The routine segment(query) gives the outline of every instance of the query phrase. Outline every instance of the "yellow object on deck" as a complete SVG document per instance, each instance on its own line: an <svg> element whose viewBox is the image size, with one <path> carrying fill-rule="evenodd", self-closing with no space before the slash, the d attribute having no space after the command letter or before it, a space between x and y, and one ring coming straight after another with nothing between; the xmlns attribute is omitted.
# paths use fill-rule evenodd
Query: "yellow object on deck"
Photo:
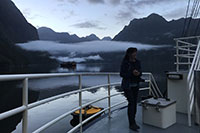
<svg viewBox="0 0 200 133"><path fill-rule="evenodd" d="M94 114L102 110L102 109L97 107L94 107L90 108L86 110L86 114ZM80 112L80 110L78 110L74 112L76 113L74 114L79 114ZM82 109L82 114L85 114L85 109Z"/></svg>

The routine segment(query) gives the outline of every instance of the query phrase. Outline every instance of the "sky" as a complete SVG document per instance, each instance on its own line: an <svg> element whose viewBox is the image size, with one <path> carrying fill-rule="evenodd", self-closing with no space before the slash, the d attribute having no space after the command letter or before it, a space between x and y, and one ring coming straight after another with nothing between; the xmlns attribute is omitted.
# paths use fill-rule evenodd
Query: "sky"
<svg viewBox="0 0 200 133"><path fill-rule="evenodd" d="M23 14L29 23L30 23L37 28L44 26L52 29L57 32L67 32L71 34L75 34L80 37L84 37L93 33L102 38L106 36L110 36L112 38L120 32L124 27L124 26L129 24L132 19L137 18L141 18L146 17L152 13L156 13L162 16L169 21L173 19L177 19L185 16L186 12L187 4L188 0L12 0Z"/></svg>

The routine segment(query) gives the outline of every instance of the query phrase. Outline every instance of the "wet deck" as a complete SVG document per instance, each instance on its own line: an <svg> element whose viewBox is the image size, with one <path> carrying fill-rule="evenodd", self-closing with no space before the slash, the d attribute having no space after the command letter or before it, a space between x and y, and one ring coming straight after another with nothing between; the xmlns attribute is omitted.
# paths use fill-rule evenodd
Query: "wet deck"
<svg viewBox="0 0 200 133"><path fill-rule="evenodd" d="M123 109L114 111L111 116L111 120L107 117L104 118L98 121L91 126L84 130L84 133L103 133L128 133L135 132L129 129L127 114L127 108L125 108ZM155 127L148 125L142 123L142 107L138 105L137 116L136 120L140 128L138 131L138 132L145 133L178 133L176 132L185 133L200 133L200 126L193 125L195 124L193 122L192 127L188 127L187 124L187 115L179 113L177 113L176 117L177 122L173 125L167 128L168 129L163 129Z"/></svg>

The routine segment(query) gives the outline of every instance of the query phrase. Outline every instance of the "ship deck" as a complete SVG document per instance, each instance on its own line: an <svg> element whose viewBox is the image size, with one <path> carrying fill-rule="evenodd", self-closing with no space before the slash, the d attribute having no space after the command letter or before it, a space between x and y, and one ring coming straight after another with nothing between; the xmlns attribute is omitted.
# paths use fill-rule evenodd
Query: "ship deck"
<svg viewBox="0 0 200 133"><path fill-rule="evenodd" d="M127 115L127 108L122 108L124 109L119 109L112 112L110 120L108 117L106 117L102 118L91 125L85 129L84 130L85 133L109 133L127 133L136 132L129 129L129 127ZM178 133L176 132L185 133L200 133L200 126L194 124L194 122L193 122L191 127L188 127L187 122L187 115L185 114L180 113L176 113L176 124L173 125L165 129L163 129L149 125L143 124L142 119L142 107L140 106L138 106L136 120L137 124L141 127L140 128L138 131L138 132L145 133Z"/></svg>

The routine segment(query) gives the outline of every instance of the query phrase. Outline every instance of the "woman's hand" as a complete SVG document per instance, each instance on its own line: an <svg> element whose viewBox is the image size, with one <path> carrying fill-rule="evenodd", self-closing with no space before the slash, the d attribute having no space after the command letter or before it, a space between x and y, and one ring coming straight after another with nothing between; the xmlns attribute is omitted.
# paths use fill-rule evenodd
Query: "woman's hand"
<svg viewBox="0 0 200 133"><path fill-rule="evenodd" d="M135 76L139 76L140 74L140 72L135 69L134 71L133 69L133 75Z"/></svg>

